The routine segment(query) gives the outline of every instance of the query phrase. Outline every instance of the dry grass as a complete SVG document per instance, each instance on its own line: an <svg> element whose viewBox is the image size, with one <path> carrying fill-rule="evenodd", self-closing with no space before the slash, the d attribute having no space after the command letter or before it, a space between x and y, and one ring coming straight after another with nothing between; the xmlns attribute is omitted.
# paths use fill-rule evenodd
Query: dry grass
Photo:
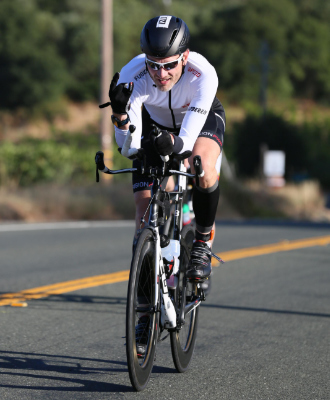
<svg viewBox="0 0 330 400"><path fill-rule="evenodd" d="M131 183L108 183L102 184L92 184L88 186L67 186L45 185L22 189L1 189L0 194L0 221L19 221L34 222L80 220L99 220L134 219L135 211ZM295 220L330 221L330 210L324 207L324 197L320 190L319 185L315 182L307 182L297 185L290 184L280 189L271 189L264 186L259 181L250 181L243 183L229 184L224 181L221 184L221 195L216 219L242 220L248 218L287 219Z"/></svg>
<svg viewBox="0 0 330 400"><path fill-rule="evenodd" d="M87 102L80 104L71 103L63 105L63 110L61 110L49 121L44 118L28 118L25 113L19 111L14 114L2 112L0 116L0 139L4 140L17 141L24 137L32 137L42 139L49 138L54 130L57 131L85 133L99 132L100 111L96 103Z"/></svg>
<svg viewBox="0 0 330 400"><path fill-rule="evenodd" d="M126 184L103 185L94 183L96 184L82 187L74 186L60 186L50 185L38 186L25 189L0 190L0 220L18 220L30 222L56 221L71 220L93 220L134 219L134 207L132 191L130 185Z"/></svg>
<svg viewBox="0 0 330 400"><path fill-rule="evenodd" d="M268 188L259 181L249 181L244 183L250 192L257 197L261 195L269 202L269 206L274 207L274 209L281 213L287 218L298 220L308 220L317 222L326 221L330 221L330 210L325 207L325 196L322 192L319 183L315 181L307 181L297 184L288 183L282 188Z"/></svg>
<svg viewBox="0 0 330 400"><path fill-rule="evenodd" d="M31 118L29 113L23 110L12 113L2 111L0 114L0 139L12 140L16 141L23 137L29 136L39 138L46 138L50 136L54 130L73 133L77 132L82 133L98 132L101 114L97 103L92 102L76 103L62 101L55 106L54 114L50 120L44 117L35 117ZM274 111L279 114L284 115L286 119L295 121L299 123L306 121L324 120L330 118L330 108L316 103L311 100L301 99L288 99L284 101L270 97L268 100L269 109ZM229 126L233 123L243 121L247 113L247 109L237 104L229 104L225 93L219 92L218 97L225 103L227 121ZM254 105L254 109L258 106Z"/></svg>

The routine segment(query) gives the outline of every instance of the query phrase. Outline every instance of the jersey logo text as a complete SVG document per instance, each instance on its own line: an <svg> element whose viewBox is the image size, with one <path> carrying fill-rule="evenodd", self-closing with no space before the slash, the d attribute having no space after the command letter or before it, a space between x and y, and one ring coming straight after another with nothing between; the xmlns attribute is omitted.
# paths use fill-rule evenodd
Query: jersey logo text
<svg viewBox="0 0 330 400"><path fill-rule="evenodd" d="M139 183L135 183L133 186L133 189L141 188L145 187L149 187L152 186L152 182L150 185L148 182L137 182Z"/></svg>
<svg viewBox="0 0 330 400"><path fill-rule="evenodd" d="M208 112L207 111L200 108L193 107L189 107L188 110L189 111L191 111L199 113L203 115L206 115Z"/></svg>
<svg viewBox="0 0 330 400"><path fill-rule="evenodd" d="M218 142L221 148L222 148L223 144L221 140L218 138L216 134L210 132L202 131L200 134L200 136L208 136Z"/></svg>
<svg viewBox="0 0 330 400"><path fill-rule="evenodd" d="M190 67L188 69L189 73L190 72L197 77L200 77L201 75L201 73Z"/></svg>
<svg viewBox="0 0 330 400"><path fill-rule="evenodd" d="M137 81L143 77L143 76L147 74L147 70L146 69L142 71L142 72L133 78Z"/></svg>

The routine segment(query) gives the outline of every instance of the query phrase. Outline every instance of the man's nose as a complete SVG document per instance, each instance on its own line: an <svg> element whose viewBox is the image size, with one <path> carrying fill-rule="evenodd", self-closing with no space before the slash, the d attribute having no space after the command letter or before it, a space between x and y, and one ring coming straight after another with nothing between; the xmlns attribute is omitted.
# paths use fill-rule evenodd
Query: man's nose
<svg viewBox="0 0 330 400"><path fill-rule="evenodd" d="M159 77L163 77L167 76L167 73L163 67L161 67L157 72L157 73Z"/></svg>

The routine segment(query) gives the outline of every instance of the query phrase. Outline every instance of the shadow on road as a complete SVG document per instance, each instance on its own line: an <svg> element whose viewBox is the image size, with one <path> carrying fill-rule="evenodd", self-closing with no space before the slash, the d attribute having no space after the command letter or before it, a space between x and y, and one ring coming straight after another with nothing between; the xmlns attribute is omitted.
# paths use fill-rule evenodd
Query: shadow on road
<svg viewBox="0 0 330 400"><path fill-rule="evenodd" d="M0 366L1 374L3 378L0 387L5 388L50 391L75 392L104 392L109 393L130 392L134 392L133 388L130 386L95 380L95 375L105 377L109 380L121 373L129 374L125 362L110 360L43 354L22 352L4 351L0 351ZM153 373L171 374L176 373L175 369L155 365L153 368ZM38 379L41 384L33 384L34 379ZM7 379L8 383L3 383L4 379Z"/></svg>
<svg viewBox="0 0 330 400"><path fill-rule="evenodd" d="M50 391L85 392L129 392L133 391L131 386L122 385L95 380L95 375L104 376L118 375L118 373L128 373L125 362L109 360L42 354L7 351L0 351L0 366L1 374L3 378L0 387L9 388ZM40 385L31 383L35 379L39 379ZM6 375L9 383L2 383Z"/></svg>
<svg viewBox="0 0 330 400"><path fill-rule="evenodd" d="M203 307L212 308L216 308L230 310L242 311L259 312L269 313L282 314L290 315L307 316L313 317L330 318L330 314L318 313L299 311L285 310L281 310L262 308L245 307L235 306L218 305L214 304L208 304L206 300L206 303L203 303Z"/></svg>
<svg viewBox="0 0 330 400"><path fill-rule="evenodd" d="M99 296L84 295L70 294L62 294L60 295L52 295L48 297L42 298L41 297L40 301L51 302L68 302L83 303L100 304L121 305L126 305L126 301L127 301L126 297L121 297Z"/></svg>
<svg viewBox="0 0 330 400"><path fill-rule="evenodd" d="M58 294L50 295L46 293L45 296L38 299L25 299L30 303L28 304L33 304L35 302L64 302L83 303L100 304L121 305L126 305L126 301L127 301L126 297L121 297L99 296L84 295L76 294ZM0 292L0 296L3 295L11 295L11 292ZM23 301L21 294L17 301ZM13 299L15 300L15 296Z"/></svg>

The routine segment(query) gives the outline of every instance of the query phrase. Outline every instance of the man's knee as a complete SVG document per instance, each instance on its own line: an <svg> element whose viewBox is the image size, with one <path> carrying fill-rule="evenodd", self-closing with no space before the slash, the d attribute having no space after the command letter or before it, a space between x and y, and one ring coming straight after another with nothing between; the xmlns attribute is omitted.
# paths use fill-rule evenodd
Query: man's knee
<svg viewBox="0 0 330 400"><path fill-rule="evenodd" d="M192 156L190 158L190 163L197 154L201 157L204 171L206 172L215 168L217 160L220 154L221 150L219 146L213 141L209 139L205 138L198 138L195 144L192 152Z"/></svg>

